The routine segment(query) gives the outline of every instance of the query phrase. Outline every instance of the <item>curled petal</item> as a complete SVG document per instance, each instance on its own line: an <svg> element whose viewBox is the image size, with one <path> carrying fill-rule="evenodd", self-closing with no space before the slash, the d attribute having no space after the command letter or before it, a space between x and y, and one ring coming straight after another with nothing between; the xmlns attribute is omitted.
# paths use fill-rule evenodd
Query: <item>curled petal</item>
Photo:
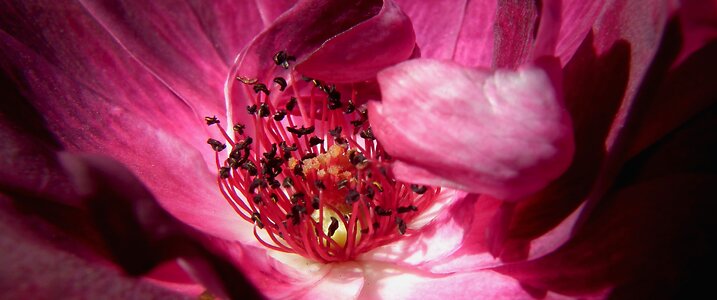
<svg viewBox="0 0 717 300"><path fill-rule="evenodd" d="M484 193L503 199L515 199L539 190L562 173L571 161L574 150L571 121L563 106L560 93L553 84L555 61L544 61L543 66L525 66L515 71L499 70L493 73L483 70L466 68L453 63L430 60L412 60L381 72L378 77L384 99L382 103L370 102L369 114L376 136L383 142L385 149L399 161L394 170L397 177L405 181L451 187L475 193Z"/></svg>

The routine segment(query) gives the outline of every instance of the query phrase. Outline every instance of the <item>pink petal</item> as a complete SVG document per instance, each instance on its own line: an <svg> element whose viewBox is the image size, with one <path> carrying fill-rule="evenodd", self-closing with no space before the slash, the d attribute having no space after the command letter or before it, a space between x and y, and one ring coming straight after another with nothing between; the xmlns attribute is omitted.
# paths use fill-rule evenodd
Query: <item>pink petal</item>
<svg viewBox="0 0 717 300"><path fill-rule="evenodd" d="M523 64L542 56L553 56L561 25L561 1L549 0L538 2L514 1L499 1L494 26L494 40L493 67L514 69Z"/></svg>
<svg viewBox="0 0 717 300"><path fill-rule="evenodd" d="M378 79L382 89L383 103L370 103L369 114L376 136L383 141L385 149L400 162L394 170L398 178L410 182L452 187L475 193L484 193L504 199L515 199L539 190L562 173L569 165L573 152L572 130L570 120L549 77L543 69L533 66L522 67L516 72L501 70L491 73L485 70L465 68L452 63L429 60L413 60L388 69L379 74ZM414 176L413 170L421 170L418 176ZM450 78L450 80L435 80L439 78Z"/></svg>
<svg viewBox="0 0 717 300"><path fill-rule="evenodd" d="M237 76L257 79L261 82L269 84L274 77L283 77L290 86L296 80L289 70L295 67L308 73L301 74L335 83L342 81L355 82L372 78L380 69L404 60L411 56L415 47L414 37L407 17L390 1L361 1L351 5L347 2L326 0L316 1L305 0L300 2L254 39L248 47L238 56L225 84L225 95L229 119L235 121L245 115L246 98L253 93L247 85L235 84ZM283 51L297 59L288 70L276 65L272 59L278 51ZM379 39L371 35L381 34ZM369 40L365 36L372 36Z"/></svg>
<svg viewBox="0 0 717 300"><path fill-rule="evenodd" d="M415 36L410 20L393 1L384 1L380 11L374 16L327 40L315 51L302 62L298 64L296 70L306 76L328 80L332 82L357 82L374 78L377 72L385 67L393 65L410 57L415 47Z"/></svg>
<svg viewBox="0 0 717 300"><path fill-rule="evenodd" d="M455 59L460 62L471 65L489 66L482 63L487 55L490 60L492 45L492 26L495 13L495 4L490 1L469 1L461 0L439 1L410 1L404 0L397 2L410 18L416 33L416 39L423 57L441 59Z"/></svg>
<svg viewBox="0 0 717 300"><path fill-rule="evenodd" d="M187 2L197 17L190 16L173 21L185 23L189 19L196 19L197 24L207 36L224 63L229 66L236 56L260 31L269 26L276 18L294 5L295 0L255 1L235 1L231 0L209 1L192 0ZM137 5L140 3L130 3L130 5Z"/></svg>
<svg viewBox="0 0 717 300"><path fill-rule="evenodd" d="M559 32L559 36L555 50L555 56L559 57L563 66L567 64L570 60L587 35L592 29L594 23L605 4L605 0L588 1L572 0L564 1L562 5L561 24Z"/></svg>
<svg viewBox="0 0 717 300"><path fill-rule="evenodd" d="M408 225L410 233L401 239L384 246L379 247L361 255L358 259L363 262L382 262L399 265L414 266L428 269L430 265L451 255L460 248L466 238L469 238L469 227L473 218L473 208L476 198L474 194L467 197L464 193L444 190L436 203L426 211L427 216L420 216Z"/></svg>
<svg viewBox="0 0 717 300"><path fill-rule="evenodd" d="M164 85L195 111L199 118L222 111L222 85L229 66L224 61L210 39L205 33L202 22L192 6L185 2L178 3L116 0L104 2L88 1L81 1L82 8L95 19L92 23L97 22L102 28ZM253 36L262 26L252 28L248 26L246 36ZM71 39L71 41L81 41L81 39ZM91 52L85 57L93 57ZM88 24L84 27L92 28Z"/></svg>
<svg viewBox="0 0 717 300"><path fill-rule="evenodd" d="M437 275L399 267L391 264L377 263L367 263L362 266L366 279L364 286L358 299L489 299L533 299L520 285L516 280L508 276L504 276L492 271L484 271Z"/></svg>
<svg viewBox="0 0 717 300"><path fill-rule="evenodd" d="M215 187L214 176L203 159L202 152L210 152L205 143L207 134L203 126L197 123L190 109L130 60L124 68L117 68L117 74L124 70L135 73L122 82L103 86L112 94L101 94L66 76L51 64L12 38L0 32L3 43L0 49L12 60L7 62L16 77L21 83L21 90L36 110L45 117L46 125L67 150L109 155L127 165L147 184L165 208L183 221L204 231L230 239L240 239L241 234L225 224L243 223L225 203ZM208 201L196 195L203 195L215 201ZM185 189L189 182L194 187L190 190ZM210 218L215 222L205 222Z"/></svg>

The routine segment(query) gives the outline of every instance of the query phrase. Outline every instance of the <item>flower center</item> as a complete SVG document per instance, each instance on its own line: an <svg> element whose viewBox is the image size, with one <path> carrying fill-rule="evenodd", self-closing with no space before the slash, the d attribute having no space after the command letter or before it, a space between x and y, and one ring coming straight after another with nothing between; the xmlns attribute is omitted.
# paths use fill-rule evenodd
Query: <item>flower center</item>
<svg viewBox="0 0 717 300"><path fill-rule="evenodd" d="M290 71L290 86L285 78L275 77L269 85L253 78L238 76L249 103L247 124L234 124L232 137L221 125L217 117L205 117L207 125L217 125L226 142L209 139L208 144L216 151L217 181L223 196L241 218L254 224L254 234L258 241L270 249L297 254L321 262L349 261L362 253L411 233L406 225L438 197L441 189L402 183L393 177L388 167L392 160L372 134L365 105L356 106L352 100L343 98L336 86L305 77L297 81L295 71ZM288 70L292 57L281 51L274 56L275 65ZM350 86L350 93L355 100L360 91ZM220 157L229 143L230 149Z"/></svg>

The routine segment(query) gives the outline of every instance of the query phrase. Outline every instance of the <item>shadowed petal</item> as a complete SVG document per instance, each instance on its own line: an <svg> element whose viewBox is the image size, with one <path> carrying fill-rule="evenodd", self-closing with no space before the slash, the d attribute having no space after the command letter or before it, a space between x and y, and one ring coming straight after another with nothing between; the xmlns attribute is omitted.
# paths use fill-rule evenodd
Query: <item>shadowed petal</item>
<svg viewBox="0 0 717 300"><path fill-rule="evenodd" d="M452 187L476 193L484 193L504 199L515 199L538 190L564 171L572 160L573 148L571 123L549 76L539 66L523 67L516 72L499 70L494 73L477 69L469 69L452 63L427 60L413 60L383 71L378 77L384 99L382 103L371 102L369 112L375 135L384 142L385 149L400 162L394 170L398 178L410 182ZM415 169L423 169L422 174L414 175Z"/></svg>

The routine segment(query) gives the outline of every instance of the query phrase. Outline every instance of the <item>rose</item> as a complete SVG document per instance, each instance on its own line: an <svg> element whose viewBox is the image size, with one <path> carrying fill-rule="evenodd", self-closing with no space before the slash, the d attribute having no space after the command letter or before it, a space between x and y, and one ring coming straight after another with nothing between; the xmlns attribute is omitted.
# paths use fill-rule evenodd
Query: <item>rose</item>
<svg viewBox="0 0 717 300"><path fill-rule="evenodd" d="M133 53L138 57L142 57L145 59L142 61L145 65L150 66L150 69L157 73L173 71L172 67L181 70L181 68L186 68L186 65L178 64L165 64L151 61L149 58L153 57L151 53L159 50L157 49L168 50L172 48L163 48L159 47L155 48L149 47L145 47L141 43L137 44L132 43L137 41L130 38L129 41L124 42L123 45L129 49L133 49ZM186 80L187 76L190 78L194 76L199 77L196 73L176 74L175 72L174 76L162 76L163 79L172 81L169 85L174 87L173 90L174 92L184 96L188 99L190 98L197 97L197 95L192 93L192 90L183 84L191 83L191 80ZM545 279L539 275L544 274L549 274L549 272L546 272L545 268L539 268L533 267L536 271L531 273L519 272L526 269L530 270L530 264L524 269L518 267L522 265L515 265L514 270L508 270L518 274L517 277L523 276L525 279L526 275L524 274L529 274L528 278L524 281L531 282L533 287L537 285L533 282L537 282L542 283L542 286L538 284L538 288L546 288L548 289L552 286L540 281ZM177 131L184 130L196 131L196 129L192 129L191 126L185 126L185 124L175 124L176 122L165 121L155 115L154 116L146 114L141 120L148 122L157 122L163 124L164 128L169 128L169 124L175 127L173 129ZM113 18L114 14L110 13L103 9L98 9L92 5L88 5L88 10L93 12L97 16L102 16L103 13L107 13L106 18L101 18L105 20L105 22L103 25L110 28L118 24ZM510 278L497 275L489 275L495 273L489 272L482 272L478 278L482 278L484 283L490 285L496 283L505 282L511 282ZM136 158L138 157L137 153L133 153L130 155L123 154L119 151L115 150L113 157L114 156L119 158L131 166L134 165L136 169L137 167L141 165L136 162L138 161L142 162ZM519 230L522 226L523 230L525 230L525 228L532 229L532 231L537 231L540 236L541 232L545 226L535 226L530 224L532 223L514 221L513 224L518 224ZM449 279L443 281L437 280L434 282L438 283L442 282L445 284L451 285L462 282L456 278L459 278L465 276L464 279L467 278L471 280L477 280L476 278L472 278L464 275L457 276L459 277L449 276L445 278ZM531 201L529 200L521 202L519 205L524 205L530 207L530 205L540 207L546 207L543 205L538 205L542 203L546 197L536 197L537 200ZM190 215L187 211L183 212L180 207L179 212L177 207L172 208L171 205L168 208L166 202L164 205L173 213L178 216L182 216L182 213L186 213L184 216L192 215L196 215L197 211L192 211ZM121 37L134 37L131 35L132 31L121 30L113 31L116 36ZM418 25L415 27L419 28L418 33L418 37L419 45L432 45L429 43L422 43L421 38L429 36L431 35L426 33L421 33L420 27L422 26ZM49 115L52 115L52 103L48 104L43 108L39 103L43 103L43 101L37 101L32 103L35 105L41 106L41 110L47 110ZM183 156L169 161L169 165L175 166L175 169L181 169L176 165L186 160ZM133 131L142 133L143 131L141 126L128 126L123 130ZM397 278L403 279L397 282L411 282L412 277L415 281L416 277L409 276L407 272L407 275L398 277ZM100 145L105 145L99 149L105 150L109 150L110 154L113 148L106 145L112 145L112 141L100 143ZM206 62L202 62L198 69L205 71L205 73L211 74L212 72L206 66ZM552 218L548 218L548 223L553 222L556 220L561 220L564 214L558 214ZM160 108L155 108L155 111L160 111L170 109L177 106L169 105L165 105ZM40 164L41 168L38 170L53 170L49 166L54 165L51 163L47 164ZM424 55L429 57L434 55L428 47L423 47ZM208 113L212 110L202 106L207 104L201 103L197 109ZM570 207L573 207L570 205L559 205L556 207L564 211L567 206L567 212L571 211ZM186 136L180 136L180 139L189 139L202 134L189 134ZM492 206L496 202L479 201L479 207L487 206L489 202ZM31 185L36 181L28 180L30 186L29 190L38 190L36 185ZM171 184L171 178L164 177L162 183L162 184L167 185ZM156 152L154 152L152 157L156 159L155 163L160 161L158 160L163 158ZM90 82L98 85L103 85L111 81L107 80L103 81L99 80L99 84L98 81ZM478 226L484 224L476 220L473 224L480 230L485 227ZM535 210L528 210L520 206L517 207L512 210L518 209L518 212L524 211L522 212L528 211L529 212ZM176 63L178 61L182 62L180 54L176 56L171 59ZM117 114L122 113L122 111L116 109L117 107L109 107L111 108L115 108L115 111L108 109L107 111ZM195 217L197 222L193 224L201 223L207 219L200 217ZM464 264L462 263L457 265L463 268L471 268L471 264ZM122 106L126 108L131 107L133 102L129 101L129 103L122 103ZM498 293L503 290L495 288L491 290L484 290L487 291ZM414 15L412 19L415 23L419 23L420 18ZM40 91L42 90L37 86L41 84L37 81L35 81L33 86ZM505 209L501 211L507 211L503 214L499 214L499 216L508 215L511 209ZM97 138L98 134L87 134L89 135L84 135L84 138L88 136L93 138ZM520 242L527 239L518 239L519 246L524 246L526 242ZM528 240L533 239L531 238L537 234L535 232L530 232ZM521 220L521 214L517 214L517 217L513 216L513 220ZM213 220L222 220L221 216L213 215ZM61 191L63 190L60 185L53 185L55 189ZM584 244L589 245L594 244L594 240L587 239L589 240ZM145 172L138 172L142 177L142 174L152 174L147 172L153 171L151 170L145 170ZM10 176L15 174L11 174L4 177L4 179L11 178L19 178L16 176ZM515 286L508 283L504 287L511 291L511 286ZM164 55L173 55L178 53L169 51ZM60 59L58 64L68 63L70 62ZM91 159L85 164L92 166L97 164L95 163L91 163ZM479 238L478 241L472 241L478 243L478 246L483 245L483 243ZM64 124L57 122L52 126L57 126L61 127ZM144 38L147 40L153 40L154 36L148 36ZM143 92L149 93L150 92L147 85L145 85L145 89ZM61 69L69 72L71 69L67 66ZM152 110L145 107L143 107L143 113ZM72 120L71 118L59 118L55 120L61 119L65 121ZM582 136L592 137L597 134L585 134ZM43 79L48 80L54 78L48 75L47 77L43 77ZM71 74L76 74L81 72L85 70L80 69ZM8 49L7 45L17 45L7 42L3 44L6 45L6 49ZM515 38L511 40L519 41L526 40L525 39ZM475 233L470 236L473 237L480 237L480 234L475 234ZM607 18L612 15L605 13L603 18ZM151 179L143 178L145 182L152 182ZM192 45L192 43L185 43L181 46L187 46ZM28 77L27 73L20 78L31 78L33 77ZM83 122L90 122L94 120L89 119L87 120L80 120ZM41 72L47 74L54 74L58 72ZM27 161L18 159L13 162L22 162ZM577 131L576 137L580 138L581 134ZM549 245L558 246L559 244L552 243L548 243ZM180 43L183 39L178 39L174 42ZM26 174L25 179L35 179L32 177L28 177ZM480 47L470 47L473 49L483 49ZM137 136L144 136L141 134L134 135L136 141ZM642 65L647 63L643 61L637 64ZM430 285L429 288L431 288L440 285ZM511 251L505 251L504 249L503 253L511 253ZM631 26L626 26L626 25L622 28L631 28ZM579 72L575 71L580 74L584 74L587 72ZM195 57L205 57L202 55L198 55ZM54 83L50 86L58 86L58 85ZM94 129L103 129L100 125L99 127ZM165 135L160 134L159 137L165 137ZM215 224L206 224L208 227ZM330 280L326 280L325 283L330 283ZM411 9L409 9L409 15L412 13ZM144 122L138 121L138 124L142 124ZM107 138L107 137L99 135L101 136L99 138ZM153 146L157 146L158 144L154 142ZM183 48L184 51L188 51L189 49ZM122 145L126 150L127 145ZM16 185L14 190L18 190L17 185ZM219 229L220 230L224 228L214 228L215 230ZM476 248L470 248L470 250L476 250ZM83 142L80 138L78 143ZM141 53L144 55L137 55L137 53ZM153 116L155 120L150 121ZM72 199L71 195L66 197ZM522 249L525 247L518 247L518 249ZM484 262L484 260L477 260L480 262ZM132 78L130 75L125 78ZM96 166L93 168L97 169L100 168ZM534 265L537 264L539 267L539 263L533 263ZM17 61L21 61L16 56ZM60 193L55 193L55 198L57 194L62 194ZM67 84L59 86L64 86L67 87ZM54 129L57 131L62 132L58 129ZM34 149L32 148L22 148L25 149ZM17 141L23 141L18 138ZM181 175L191 175L191 173L187 174ZM66 55L65 57L60 57L67 59ZM616 89L620 89L619 85ZM66 127L70 127L69 125L65 125ZM48 156L52 158L52 154ZM183 195L179 192L179 196ZM160 197L160 201L162 201L162 197ZM512 239L508 239L509 243ZM501 251L493 251L495 253ZM588 272L589 276L594 274L591 274ZM681 122L678 119L677 123ZM27 135L19 135L22 136L29 136ZM567 79L571 77L566 76ZM541 247L534 247L539 249ZM659 34L655 35L659 37ZM71 49L73 47L67 47ZM25 51L20 53L26 53ZM198 74L204 74L203 72ZM638 74L637 77L641 77ZM159 97L158 99L164 99ZM14 130L9 132L15 132ZM122 149L117 147L116 149ZM586 161L581 159L580 161ZM21 184L20 187L24 187ZM562 290L566 290L563 287ZM134 161L136 163L131 163ZM490 215L492 213L487 213ZM481 247L476 247L479 249ZM583 292L583 290L578 290ZM64 54L65 52L60 53ZM172 200L176 201L177 199ZM585 23L589 23L589 21ZM6 28L5 26L2 28ZM580 145L578 142L578 146ZM52 159L49 161L53 161ZM190 224L193 222L189 222ZM483 246L483 250L485 247ZM590 131L587 132L591 133Z"/></svg>

